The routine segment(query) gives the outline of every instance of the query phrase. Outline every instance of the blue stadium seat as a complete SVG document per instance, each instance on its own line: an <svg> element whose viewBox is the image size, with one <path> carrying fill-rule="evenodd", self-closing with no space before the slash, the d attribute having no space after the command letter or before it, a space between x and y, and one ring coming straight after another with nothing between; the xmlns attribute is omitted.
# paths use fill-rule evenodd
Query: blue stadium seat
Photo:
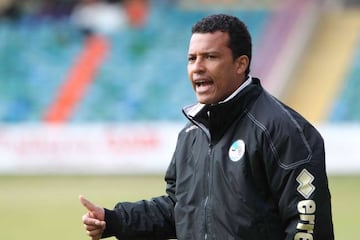
<svg viewBox="0 0 360 240"><path fill-rule="evenodd" d="M148 22L142 29L126 29L108 37L111 49L83 99L76 108L69 122L110 122L155 120L183 120L181 108L196 101L186 74L188 41L192 24L202 17L213 12L205 11L187 11L175 8L153 8L149 17ZM25 23L14 26L6 23L0 23L0 99L6 106L0 106L0 121L11 122L41 121L44 114L49 105L54 99L58 90L66 76L67 72L82 48L82 39L80 34L65 20L33 24ZM268 11L252 11L227 12L238 16L246 22L253 37L253 41L256 42L268 17Z"/></svg>

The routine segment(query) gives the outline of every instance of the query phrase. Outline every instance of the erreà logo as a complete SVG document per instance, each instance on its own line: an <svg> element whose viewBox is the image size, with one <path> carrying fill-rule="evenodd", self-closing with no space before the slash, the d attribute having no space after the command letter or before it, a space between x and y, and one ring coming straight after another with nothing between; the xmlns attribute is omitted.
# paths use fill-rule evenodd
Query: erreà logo
<svg viewBox="0 0 360 240"><path fill-rule="evenodd" d="M315 186L312 184L315 179L313 175L307 170L303 169L300 173L296 179L299 184L297 190L305 199L298 202L297 207L298 212L299 216L299 220L296 226L297 232L294 237L294 240L313 240L313 234L315 226L316 203L313 199L309 199L312 194L315 190Z"/></svg>
<svg viewBox="0 0 360 240"><path fill-rule="evenodd" d="M231 161L236 162L240 160L243 156L245 152L245 144L243 140L241 139L239 139L232 143L232 144L229 149L229 157Z"/></svg>
<svg viewBox="0 0 360 240"><path fill-rule="evenodd" d="M296 179L299 184L297 190L304 198L308 199L315 189L315 186L311 183L314 181L314 177L313 176L310 172L305 169L303 169Z"/></svg>

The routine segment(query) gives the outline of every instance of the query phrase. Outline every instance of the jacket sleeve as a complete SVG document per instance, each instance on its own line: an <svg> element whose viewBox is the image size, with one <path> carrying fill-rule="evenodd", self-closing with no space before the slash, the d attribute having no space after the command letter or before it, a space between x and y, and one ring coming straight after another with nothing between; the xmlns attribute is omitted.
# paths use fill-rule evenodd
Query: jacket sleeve
<svg viewBox="0 0 360 240"><path fill-rule="evenodd" d="M323 139L314 127L305 121L301 124L295 124L295 126L287 126L285 130L277 129L267 135L268 139L268 145L264 151L267 156L271 156L271 160L267 159L266 170L268 180L273 197L277 202L280 215L285 231L285 240L334 240L331 207L331 203L325 164L325 156Z"/></svg>
<svg viewBox="0 0 360 240"><path fill-rule="evenodd" d="M163 239L176 238L174 219L174 211L175 199L173 194L175 187L175 178L172 178L170 174L173 170L171 164L166 175L167 187L167 195L156 197L149 200L143 200L135 202L123 202L116 204L114 210L105 209L105 214L106 228L102 236L104 238L114 236L119 239L124 240L129 239L140 240Z"/></svg>

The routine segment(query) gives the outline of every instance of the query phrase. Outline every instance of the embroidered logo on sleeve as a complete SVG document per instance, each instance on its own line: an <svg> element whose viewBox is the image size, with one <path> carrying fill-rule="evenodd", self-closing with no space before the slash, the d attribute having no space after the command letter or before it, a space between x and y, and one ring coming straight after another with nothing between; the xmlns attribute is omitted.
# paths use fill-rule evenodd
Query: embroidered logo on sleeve
<svg viewBox="0 0 360 240"><path fill-rule="evenodd" d="M309 173L306 169L303 169L296 179L299 184L297 190L304 198L308 199L314 191L315 190L315 186L311 183L315 180L314 179L313 175Z"/></svg>

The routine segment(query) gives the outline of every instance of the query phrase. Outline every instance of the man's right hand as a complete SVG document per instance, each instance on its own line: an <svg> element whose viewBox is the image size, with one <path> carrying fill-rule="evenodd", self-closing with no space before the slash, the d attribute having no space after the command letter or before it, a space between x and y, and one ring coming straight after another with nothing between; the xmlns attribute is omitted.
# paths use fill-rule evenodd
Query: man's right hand
<svg viewBox="0 0 360 240"><path fill-rule="evenodd" d="M83 223L88 235L90 236L92 240L98 240L101 238L102 234L103 233L106 226L106 224L104 220L105 218L105 212L103 208L97 206L91 202L81 195L80 194L79 199L82 204L88 211L87 213L83 215L82 220Z"/></svg>

